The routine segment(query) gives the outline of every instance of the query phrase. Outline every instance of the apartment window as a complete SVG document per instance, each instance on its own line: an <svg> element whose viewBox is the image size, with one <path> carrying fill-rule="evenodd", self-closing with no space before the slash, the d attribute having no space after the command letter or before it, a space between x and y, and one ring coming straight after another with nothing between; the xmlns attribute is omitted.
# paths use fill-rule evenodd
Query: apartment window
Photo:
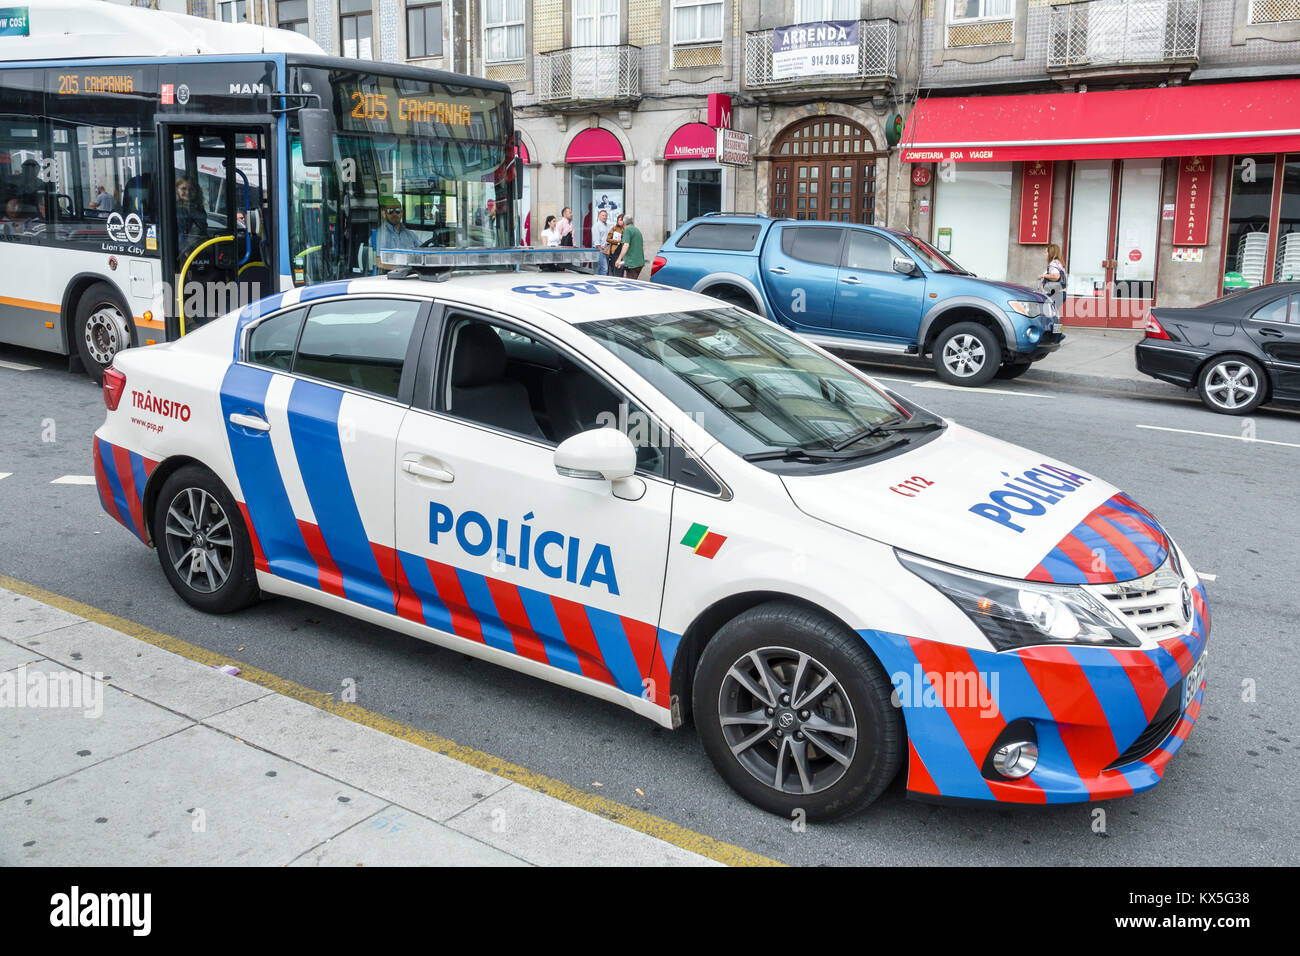
<svg viewBox="0 0 1300 956"><path fill-rule="evenodd" d="M573 46L602 46L617 45L619 41L620 0L573 0Z"/></svg>
<svg viewBox="0 0 1300 956"><path fill-rule="evenodd" d="M492 62L522 60L525 55L525 0L487 0L484 4L484 25L485 61Z"/></svg>
<svg viewBox="0 0 1300 956"><path fill-rule="evenodd" d="M1014 0L952 0L952 21L1008 19L1014 15Z"/></svg>
<svg viewBox="0 0 1300 956"><path fill-rule="evenodd" d="M797 7L797 22L803 23L833 20L855 20L859 18L860 10L859 0L799 0Z"/></svg>
<svg viewBox="0 0 1300 956"><path fill-rule="evenodd" d="M442 56L443 11L441 2L418 5L409 5L407 11L408 57L412 58Z"/></svg>
<svg viewBox="0 0 1300 956"><path fill-rule="evenodd" d="M1249 24L1257 24L1275 23L1300 20L1300 0L1250 0L1249 11Z"/></svg>
<svg viewBox="0 0 1300 956"><path fill-rule="evenodd" d="M229 0L229 2L219 2L219 19L224 22L247 22L246 0Z"/></svg>
<svg viewBox="0 0 1300 956"><path fill-rule="evenodd" d="M308 8L308 0L279 0L276 5L277 24L281 28L304 35L309 35Z"/></svg>
<svg viewBox="0 0 1300 956"><path fill-rule="evenodd" d="M723 3L719 0L674 0L672 12L673 22L673 44L682 44L720 42L722 37Z"/></svg>
<svg viewBox="0 0 1300 956"><path fill-rule="evenodd" d="M373 21L370 0L340 0L340 29L342 54L346 57L366 59L373 59Z"/></svg>

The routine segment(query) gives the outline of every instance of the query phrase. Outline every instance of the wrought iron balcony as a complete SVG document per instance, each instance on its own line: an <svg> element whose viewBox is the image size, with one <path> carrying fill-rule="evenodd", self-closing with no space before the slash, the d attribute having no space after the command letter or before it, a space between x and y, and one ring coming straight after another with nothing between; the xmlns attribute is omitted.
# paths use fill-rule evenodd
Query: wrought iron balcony
<svg viewBox="0 0 1300 956"><path fill-rule="evenodd" d="M1135 64L1169 64L1196 60L1199 50L1201 0L1085 0L1051 6L1048 66L1054 69L1115 66Z"/></svg>
<svg viewBox="0 0 1300 956"><path fill-rule="evenodd" d="M629 44L573 47L540 54L538 58L539 101L554 106L581 106L598 103L632 102L641 99L640 48Z"/></svg>
<svg viewBox="0 0 1300 956"><path fill-rule="evenodd" d="M785 90L806 92L809 87L831 87L860 86L872 81L894 81L897 76L897 23L890 19L859 20L859 42L857 71L850 74L831 73L806 75L793 78L774 79L772 73L774 30L770 29L746 32L744 66L744 87L751 90L775 92Z"/></svg>

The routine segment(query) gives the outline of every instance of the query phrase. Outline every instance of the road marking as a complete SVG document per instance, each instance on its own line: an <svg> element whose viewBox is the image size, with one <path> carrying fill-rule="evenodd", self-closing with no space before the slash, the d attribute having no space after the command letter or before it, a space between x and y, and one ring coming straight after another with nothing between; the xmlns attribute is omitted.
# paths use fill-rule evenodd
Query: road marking
<svg viewBox="0 0 1300 956"><path fill-rule="evenodd" d="M1037 392L1001 389L986 387L977 387L957 386L942 382L930 381L919 381L915 379L905 379L873 375L868 372L871 378L879 381L912 385L919 388L924 388L946 390L976 394L996 394L1051 399L1057 396Z"/></svg>
<svg viewBox="0 0 1300 956"><path fill-rule="evenodd" d="M241 669L238 678L275 692L493 774L688 851L731 866L784 866L775 860L684 827L644 811L602 797L483 752L349 703L340 701L332 694L321 692L110 613L0 573L0 586L115 630L172 653L208 665L232 665Z"/></svg>
<svg viewBox="0 0 1300 956"><path fill-rule="evenodd" d="M37 370L38 367L0 360L0 368L3 368L15 371L28 371Z"/></svg>
<svg viewBox="0 0 1300 956"><path fill-rule="evenodd" d="M5 473L0 473L0 480L2 480L12 475L12 473L4 472Z"/></svg>
<svg viewBox="0 0 1300 956"><path fill-rule="evenodd" d="M50 482L52 484L77 485L91 485L95 484L95 480L94 476L88 475L66 475L55 479Z"/></svg>
<svg viewBox="0 0 1300 956"><path fill-rule="evenodd" d="M1212 582L1217 581L1217 575L1203 572L1197 572L1199 578Z"/></svg>
<svg viewBox="0 0 1300 956"><path fill-rule="evenodd" d="M1296 448L1300 448L1300 443L1295 443L1253 438L1237 435L1232 435L1168 427L1139 424L1135 426L1140 429L1155 430L1242 441L1255 444L1266 444Z"/></svg>

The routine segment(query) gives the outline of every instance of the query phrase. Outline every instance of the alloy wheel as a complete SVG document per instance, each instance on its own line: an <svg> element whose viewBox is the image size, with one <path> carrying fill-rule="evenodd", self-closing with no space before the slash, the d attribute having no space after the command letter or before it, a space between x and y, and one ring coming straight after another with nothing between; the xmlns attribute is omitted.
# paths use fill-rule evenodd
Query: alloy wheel
<svg viewBox="0 0 1300 956"><path fill-rule="evenodd" d="M166 514L165 535L168 557L181 580L196 592L210 594L220 589L229 576L234 559L234 542L229 518L215 497L199 487L183 488L171 501Z"/></svg>
<svg viewBox="0 0 1300 956"><path fill-rule="evenodd" d="M1260 385L1253 369L1241 362L1225 361L1213 367L1206 378L1205 390L1211 401L1225 409L1236 409L1248 404L1257 396Z"/></svg>
<svg viewBox="0 0 1300 956"><path fill-rule="evenodd" d="M941 359L953 375L964 378L976 375L983 367L987 358L984 346L973 334L961 333L951 337L944 345Z"/></svg>
<svg viewBox="0 0 1300 956"><path fill-rule="evenodd" d="M718 715L725 741L737 761L757 780L782 793L809 794L825 790L840 781L853 761L858 741L857 723L845 689L828 667L806 653L783 647L764 647L749 652L731 665L719 690Z"/></svg>

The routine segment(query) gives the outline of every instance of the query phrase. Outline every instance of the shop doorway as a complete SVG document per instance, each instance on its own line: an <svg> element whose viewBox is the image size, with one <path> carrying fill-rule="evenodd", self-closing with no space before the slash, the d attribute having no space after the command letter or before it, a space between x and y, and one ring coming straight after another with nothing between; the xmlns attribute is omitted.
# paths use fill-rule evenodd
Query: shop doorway
<svg viewBox="0 0 1300 956"><path fill-rule="evenodd" d="M876 162L880 155L866 130L854 122L835 116L824 116L798 122L786 129L772 146L771 212L773 216L809 220L822 220L873 224L876 195Z"/></svg>
<svg viewBox="0 0 1300 956"><path fill-rule="evenodd" d="M1069 278L1062 314L1068 324L1127 327L1134 327L1142 322L1155 296L1163 172L1163 159L1130 159L1122 160L1075 160L1071 176L1069 224L1066 253Z"/></svg>
<svg viewBox="0 0 1300 956"><path fill-rule="evenodd" d="M724 191L722 167L711 161L680 161L672 164L673 199L669 227L670 232L691 219L707 214L721 211Z"/></svg>

